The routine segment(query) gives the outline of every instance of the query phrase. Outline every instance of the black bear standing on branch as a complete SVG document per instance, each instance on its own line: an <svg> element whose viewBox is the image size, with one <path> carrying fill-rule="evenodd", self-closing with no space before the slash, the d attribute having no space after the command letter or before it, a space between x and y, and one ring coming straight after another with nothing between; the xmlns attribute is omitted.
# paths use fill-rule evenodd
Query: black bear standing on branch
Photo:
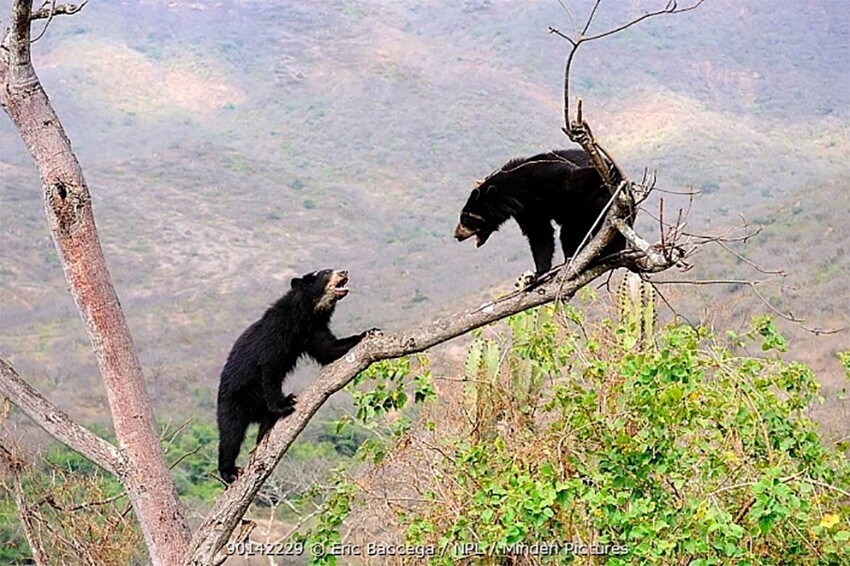
<svg viewBox="0 0 850 566"><path fill-rule="evenodd" d="M527 158L515 158L491 174L472 191L460 215L460 221L455 230L455 237L459 242L475 235L478 248L511 216L516 220L530 245L538 277L551 270L554 251L554 235L553 220L560 225L560 239L565 258L572 257L592 227L594 235L603 222L593 225L611 199L601 177L583 150L568 150L557 150ZM603 250L602 257L618 252L625 247L626 240L620 234Z"/></svg>
<svg viewBox="0 0 850 566"><path fill-rule="evenodd" d="M257 444L278 420L293 413L296 399L292 394L284 396L281 388L287 374L293 370L299 358L306 354L324 365L339 359L369 334L379 332L375 329L342 339L337 339L328 327L337 302L349 293L344 287L348 281L348 273L344 271L323 270L292 279L291 290L269 308L261 319L249 326L235 342L222 372L218 394L217 416L219 432L219 472L223 480L230 484L236 479L237 471L235 464L249 423L259 423Z"/></svg>

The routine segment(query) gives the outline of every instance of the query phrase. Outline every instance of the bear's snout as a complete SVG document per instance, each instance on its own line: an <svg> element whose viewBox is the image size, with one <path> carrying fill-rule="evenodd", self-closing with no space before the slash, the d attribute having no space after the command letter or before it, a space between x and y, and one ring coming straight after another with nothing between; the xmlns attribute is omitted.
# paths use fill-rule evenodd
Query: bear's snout
<svg viewBox="0 0 850 566"><path fill-rule="evenodd" d="M456 228L454 233L454 237L460 242L465 240L472 236L474 232L460 223L459 223Z"/></svg>

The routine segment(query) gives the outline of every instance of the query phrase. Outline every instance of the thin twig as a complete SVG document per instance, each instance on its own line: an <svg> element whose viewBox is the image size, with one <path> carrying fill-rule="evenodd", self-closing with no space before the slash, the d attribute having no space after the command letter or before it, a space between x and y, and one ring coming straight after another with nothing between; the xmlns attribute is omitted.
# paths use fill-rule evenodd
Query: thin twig
<svg viewBox="0 0 850 566"><path fill-rule="evenodd" d="M169 467L169 469L173 469L188 457L199 452L202 447L200 445L182 455L173 463Z"/></svg>
<svg viewBox="0 0 850 566"><path fill-rule="evenodd" d="M663 9L646 13L639 17L631 21L616 28L591 36L583 37L581 41L587 42L607 37L625 30L647 19L662 15L682 14L697 9L706 0L699 0L690 6L685 8L678 8L675 1L668 2L668 5Z"/></svg>
<svg viewBox="0 0 850 566"><path fill-rule="evenodd" d="M591 11L584 27L582 30L581 35L584 36L587 32L592 22L598 8L602 0L596 0L596 1Z"/></svg>
<svg viewBox="0 0 850 566"><path fill-rule="evenodd" d="M46 8L47 4L51 4L51 2L45 2L41 8L32 12L30 16L30 20L33 21L40 19L50 19L55 15L72 15L77 13L83 9L88 4L89 0L84 0L80 5L70 4L55 5L55 0L53 0L50 8Z"/></svg>
<svg viewBox="0 0 850 566"><path fill-rule="evenodd" d="M565 130L570 130L570 100L569 88L572 64L576 52L582 44L607 37L623 31L647 19L666 14L679 14L689 12L698 8L706 0L698 0L693 4L685 8L679 8L675 0L670 0L663 9L649 12L615 28L593 35L585 35L589 29L595 16L601 0L596 0L581 33L571 38L551 27L549 31L568 41L572 47L567 57L564 75L564 108ZM580 115L576 122L581 123Z"/></svg>
<svg viewBox="0 0 850 566"><path fill-rule="evenodd" d="M771 304L769 300L758 290L757 285L767 282L773 279L759 280L729 279L699 280L684 280L652 280L652 284L663 285L739 285L749 287L760 301L772 312L784 320L794 323L804 330L815 335L826 335L835 334L846 330L846 327L841 327L830 329L815 328L806 326L803 319L799 319L791 313L786 313L779 310Z"/></svg>

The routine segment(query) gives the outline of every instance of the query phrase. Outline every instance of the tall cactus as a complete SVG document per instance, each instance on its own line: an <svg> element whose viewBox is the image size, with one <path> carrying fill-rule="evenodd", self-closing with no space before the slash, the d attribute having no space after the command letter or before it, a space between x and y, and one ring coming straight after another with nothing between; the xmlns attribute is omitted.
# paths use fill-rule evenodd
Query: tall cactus
<svg viewBox="0 0 850 566"><path fill-rule="evenodd" d="M642 280L639 275L632 272L627 272L617 290L617 302L620 325L623 331L623 344L628 349L644 349L651 346L657 314L655 303L655 291L650 282Z"/></svg>

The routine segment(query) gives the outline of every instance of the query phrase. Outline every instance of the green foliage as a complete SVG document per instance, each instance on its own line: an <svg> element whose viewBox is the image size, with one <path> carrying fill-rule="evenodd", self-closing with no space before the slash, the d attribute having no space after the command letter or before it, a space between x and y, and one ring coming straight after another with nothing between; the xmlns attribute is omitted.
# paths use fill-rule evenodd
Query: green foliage
<svg viewBox="0 0 850 566"><path fill-rule="evenodd" d="M377 433L360 444L357 456L362 459L368 459L377 465L382 461L391 447L388 441L401 437L410 427L410 420L401 413L407 406L411 393L416 404L433 400L436 396L427 357L421 355L415 357L418 371L411 381L408 378L411 372L411 357L376 362L358 376L349 387L356 409L356 418L360 424ZM398 416L389 427L377 419L392 413ZM338 423L338 431L348 423L343 420ZM362 386L367 383L373 386L370 390L363 390Z"/></svg>
<svg viewBox="0 0 850 566"><path fill-rule="evenodd" d="M6 493L1 493L0 498L0 564L23 564L32 559L28 544L20 527L19 515L14 500Z"/></svg>
<svg viewBox="0 0 850 566"><path fill-rule="evenodd" d="M179 495L197 502L206 503L212 502L222 492L222 486L220 482L212 477L211 473L216 468L218 433L214 426L206 422L194 421L172 439L170 443L166 444L167 455L169 462L177 464L172 468L172 475Z"/></svg>
<svg viewBox="0 0 850 566"><path fill-rule="evenodd" d="M845 375L849 381L850 379L850 350L845 352L838 352L837 355L845 371Z"/></svg>
<svg viewBox="0 0 850 566"><path fill-rule="evenodd" d="M850 467L844 455L820 441L816 425L805 414L820 389L811 371L800 363L783 361L779 356L750 357L718 344L708 330L672 325L641 348L635 348L628 318L621 323L606 322L593 332L577 327L575 313L559 319L551 307L514 316L508 323L509 332L492 339L478 339L468 352L467 375L497 386L503 397L490 395L486 412L477 411L471 438L445 438L442 474L427 502L405 516L408 543L433 543L441 554L434 562L451 565L465 556L465 543L475 543L487 561L496 561L516 543L589 541L608 546L605 564L680 563L686 556L694 564L840 564L845 559L850 527L850 506L845 496L850 480ZM738 344L758 343L764 351L783 352L787 344L768 317L759 317L750 332L735 337ZM543 563L582 562L581 555L537 556ZM480 406L483 387L469 389L470 402ZM535 408L536 419L529 421L528 410L516 412L522 406Z"/></svg>
<svg viewBox="0 0 850 566"><path fill-rule="evenodd" d="M787 351L787 344L785 339L778 331L774 323L767 315L754 318L754 327L753 331L763 338L762 350L766 351L775 350L782 352Z"/></svg>
<svg viewBox="0 0 850 566"><path fill-rule="evenodd" d="M391 411L399 411L406 406L408 399L408 387L406 380L411 370L411 358L400 358L376 362L355 378L348 389L353 398L356 409L356 418L363 423L370 423L377 417ZM427 369L428 363L426 356L417 356L417 361L420 371L412 380L412 392L416 403L427 401L434 398L435 392L433 388L431 371ZM362 391L360 386L366 383L373 384L370 390Z"/></svg>
<svg viewBox="0 0 850 566"><path fill-rule="evenodd" d="M317 524L302 533L297 533L294 537L295 541L303 543L310 553L310 564L336 564L336 557L332 554L325 552L321 549L329 549L334 545L341 542L339 531L343 522L350 514L356 490L353 485L338 477L334 483L336 487L333 493L323 503Z"/></svg>
<svg viewBox="0 0 850 566"><path fill-rule="evenodd" d="M401 358L396 360L383 360L376 363L357 376L353 382L354 386L360 385L367 380L376 382L374 386L370 391L361 391L353 386L349 389L354 401L356 409L356 418L363 422L367 422L384 413L404 407L407 401L407 397L404 380L408 375L410 368L409 358Z"/></svg>

